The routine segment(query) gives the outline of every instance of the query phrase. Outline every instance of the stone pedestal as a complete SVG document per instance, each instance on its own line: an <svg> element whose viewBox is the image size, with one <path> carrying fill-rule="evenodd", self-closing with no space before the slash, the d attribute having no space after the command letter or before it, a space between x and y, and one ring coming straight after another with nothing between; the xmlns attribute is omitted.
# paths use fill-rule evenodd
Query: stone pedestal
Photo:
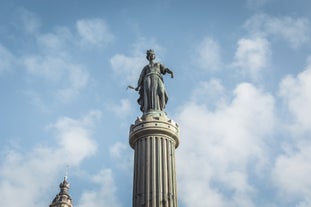
<svg viewBox="0 0 311 207"><path fill-rule="evenodd" d="M138 118L130 128L129 139L130 146L135 150L134 165L133 197L133 207L177 207L177 191L175 165L175 148L177 148L179 144L179 132L178 125L172 120L168 119L166 115L159 113L161 114L148 114L143 116L142 118Z"/></svg>

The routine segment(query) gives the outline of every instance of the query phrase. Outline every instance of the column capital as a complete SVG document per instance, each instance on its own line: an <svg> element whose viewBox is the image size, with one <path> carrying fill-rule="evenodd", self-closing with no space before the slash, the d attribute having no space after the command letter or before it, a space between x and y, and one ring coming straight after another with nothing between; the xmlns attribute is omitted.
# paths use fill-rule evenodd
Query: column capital
<svg viewBox="0 0 311 207"><path fill-rule="evenodd" d="M175 143L175 148L177 148L179 144L179 127L177 123L166 116L155 116L152 114L148 114L150 115L144 115L144 116L140 118L138 117L135 122L135 123L130 126L129 139L130 146L134 149L135 143L141 138L143 138L147 136L164 136L168 138L173 140Z"/></svg>

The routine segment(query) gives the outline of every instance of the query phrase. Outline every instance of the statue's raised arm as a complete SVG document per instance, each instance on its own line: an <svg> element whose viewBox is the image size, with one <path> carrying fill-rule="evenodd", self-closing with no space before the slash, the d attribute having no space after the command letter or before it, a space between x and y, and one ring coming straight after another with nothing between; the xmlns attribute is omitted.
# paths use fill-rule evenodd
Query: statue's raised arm
<svg viewBox="0 0 311 207"><path fill-rule="evenodd" d="M149 64L145 66L142 70L135 90L139 91L139 99L137 100L140 106L141 111L145 114L151 112L159 112L164 111L168 98L167 92L164 85L162 75L165 75L166 73L170 74L172 79L174 76L173 71L167 68L163 65L159 63L154 62L155 56L155 52L151 49L147 51L146 57L149 62Z"/></svg>

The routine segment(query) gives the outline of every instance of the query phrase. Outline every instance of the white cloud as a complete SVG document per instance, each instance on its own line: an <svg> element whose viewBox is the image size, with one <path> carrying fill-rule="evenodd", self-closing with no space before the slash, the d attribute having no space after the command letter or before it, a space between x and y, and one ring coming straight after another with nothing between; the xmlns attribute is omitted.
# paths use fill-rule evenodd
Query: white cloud
<svg viewBox="0 0 311 207"><path fill-rule="evenodd" d="M274 110L274 98L270 95L249 84L242 83L235 89L233 100L228 103L228 94L218 81L214 80L197 84L199 88L194 90L191 102L187 103L179 113L178 118L183 131L179 155L178 160L179 188L183 202L190 206L197 200L201 202L199 206L210 204L214 206L255 206L261 187L251 181L264 179L273 185L270 190L278 196L277 204L294 204L298 206L310 206L311 185L309 177L311 169L310 117L311 93L311 66L310 61L305 70L296 76L288 75L280 83L279 94L286 107L281 112L288 110L293 117L285 116L289 120L277 119ZM287 134L286 138L279 140L276 136L272 141L281 146L281 152L274 151L272 156L269 146L271 137L277 133L281 125L282 134ZM214 108L208 103L209 100L217 103L217 96L221 103ZM197 190L193 195L190 191L193 187ZM214 87L218 92L211 93ZM199 171L191 169L201 169ZM205 97L203 101L201 96ZM248 169L250 165L252 170Z"/></svg>
<svg viewBox="0 0 311 207"><path fill-rule="evenodd" d="M177 169L179 180L178 186L179 186L180 197L187 206L205 206L209 205L214 206L256 206L253 199L256 189L249 181L257 177L250 177L248 165L252 164L252 169L256 169L257 175L251 175L260 177L261 171L267 166L266 147L266 140L270 137L273 132L275 122L274 117L274 99L271 95L264 92L247 83L242 83L237 86L233 93L234 97L232 101L227 103L213 111L208 108L204 105L193 102L186 103L180 110L177 117L179 124L182 129L181 134L181 145L177 152ZM219 98L222 99L223 94L219 94Z"/></svg>
<svg viewBox="0 0 311 207"><path fill-rule="evenodd" d="M19 207L27 205L32 206L36 206L34 205L36 202L38 207L41 204L45 204L39 199L43 196L38 195L37 190L40 189L40 192L46 192L47 190L46 185L51 185L53 179L57 171L56 169L60 167L62 163L58 158L53 156L55 151L48 149L37 148L30 153L26 154L27 155L12 151L7 152L3 158L4 161L1 163L0 184L0 192L2 196L0 203L3 206L15 207ZM16 195L19 195L18 199L16 199ZM44 183L44 186L41 184Z"/></svg>
<svg viewBox="0 0 311 207"><path fill-rule="evenodd" d="M311 60L306 69L295 77L289 75L282 80L280 84L280 95L283 99L294 119L292 124L292 128L295 132L295 134L302 133L311 132L311 101Z"/></svg>
<svg viewBox="0 0 311 207"><path fill-rule="evenodd" d="M298 204L297 207L309 207L311 205L311 201L308 197L307 200L308 201L303 201Z"/></svg>
<svg viewBox="0 0 311 207"><path fill-rule="evenodd" d="M270 53L269 43L266 39L262 38L255 38L249 39L243 38L238 41L238 47L235 53L234 61L232 65L237 68L241 70L242 74L247 75L249 75L252 79L256 80L259 79L262 69L266 67L268 65Z"/></svg>
<svg viewBox="0 0 311 207"><path fill-rule="evenodd" d="M131 149L130 149L128 145L122 142L115 142L109 149L109 151L110 155L115 162L117 166L118 167L123 170L127 172L131 172L133 161L134 163L133 157L133 153Z"/></svg>
<svg viewBox="0 0 311 207"><path fill-rule="evenodd" d="M84 43L87 43L98 46L104 46L109 43L114 39L114 36L110 31L106 22L102 19L96 18L98 19L82 19L77 21L76 23L76 27L78 32Z"/></svg>
<svg viewBox="0 0 311 207"><path fill-rule="evenodd" d="M63 100L68 101L72 100L75 96L79 94L80 91L86 87L89 81L89 73L80 66L81 65L70 64L68 68L68 73L67 77L68 81L68 86L64 86L66 87L64 89L60 89L58 94L62 101Z"/></svg>
<svg viewBox="0 0 311 207"><path fill-rule="evenodd" d="M64 71L65 73L64 67L66 64L63 59L54 57L30 56L28 56L24 58L23 63L27 72L30 74L39 76L43 77L47 80L52 81L59 81L63 75Z"/></svg>
<svg viewBox="0 0 311 207"><path fill-rule="evenodd" d="M95 143L91 137L91 122L95 121L100 113L95 111L91 112L81 119L77 120L66 117L62 118L50 126L51 127L56 130L57 139L56 144L50 147L38 146L34 147L30 152L21 152L11 149L2 153L1 161L0 165L1 169L0 176L0 193L2 197L0 200L0 205L3 206L13 207L32 206L37 207L47 205L47 199L49 200L52 198L46 198L47 193L59 173L60 169L64 169L66 165L77 166L87 157L93 155L96 151L96 147ZM16 199L16 195L18 195L18 199Z"/></svg>
<svg viewBox="0 0 311 207"><path fill-rule="evenodd" d="M88 82L89 76L88 72L80 65L71 61L72 57L68 53L69 49L67 47L72 36L72 35L68 29L64 27L60 27L56 29L55 33L38 34L35 36L41 53L33 55L25 55L22 59L22 63L29 74L40 77L44 78L48 82L54 83L59 86L64 87L57 92L61 94L66 94L70 97L77 93L86 86ZM61 96L64 98L65 96Z"/></svg>
<svg viewBox="0 0 311 207"><path fill-rule="evenodd" d="M297 150L291 149L285 154L280 155L276 160L275 166L272 172L272 178L275 185L279 188L279 192L284 200L291 200L298 199L311 204L310 200L307 199L311 197L311 181L310 177L311 169L311 142L307 141L299 145Z"/></svg>
<svg viewBox="0 0 311 207"><path fill-rule="evenodd" d="M132 109L131 102L127 99L122 99L121 98L120 103L113 104L109 104L109 110L111 110L114 114L120 118L125 118L130 114Z"/></svg>
<svg viewBox="0 0 311 207"><path fill-rule="evenodd" d="M26 90L22 93L28 97L29 99L29 103L33 105L38 109L43 112L50 112L50 110L48 106L46 105L42 99L42 98L36 91L30 90Z"/></svg>
<svg viewBox="0 0 311 207"><path fill-rule="evenodd" d="M131 57L121 54L117 54L113 56L110 60L111 65L114 72L115 73L123 79L119 80L125 84L125 85L130 84L134 85L134 87L136 87L139 76L139 74L143 67L146 63L145 58L143 53L140 55L138 55Z"/></svg>
<svg viewBox="0 0 311 207"><path fill-rule="evenodd" d="M46 83L50 83L54 84L59 89L56 89L56 96L60 101L65 102L71 101L75 97L79 94L79 92L87 86L89 79L89 73L85 70L79 65L72 63L61 57L49 56L27 56L23 59L23 63L28 73L35 76L46 79Z"/></svg>
<svg viewBox="0 0 311 207"><path fill-rule="evenodd" d="M82 159L95 153L96 151L96 145L94 141L89 137L91 136L90 131L87 127L90 125L93 120L100 118L101 114L99 111L92 111L85 117L81 120L77 120L66 117L61 119L56 123L50 126L50 128L56 129L57 133L58 143L62 150L63 148L63 154L69 162L75 165L79 163Z"/></svg>
<svg viewBox="0 0 311 207"><path fill-rule="evenodd" d="M13 67L15 64L26 70L26 71L31 77L26 77L33 82L42 82L40 94L38 91L31 94L37 93L34 102L37 103L39 99L43 102L45 94L54 95L54 99L61 102L66 103L71 101L80 94L81 91L88 85L90 76L85 67L77 62L73 61L72 53L71 51L80 44L80 38L78 38L66 27L55 27L52 32L43 33L39 31L40 22L36 15L29 11L22 8L19 12L19 16L23 17L22 19L23 23L19 23L17 26L25 27L25 29L29 35L28 41L35 40L31 49L18 55L13 54L7 49L0 44L0 73ZM92 21L82 21L78 23L82 27L89 24L92 25ZM97 29L101 29L99 25Z"/></svg>
<svg viewBox="0 0 311 207"><path fill-rule="evenodd" d="M116 193L117 189L113 178L113 174L111 169L105 169L101 171L100 172L100 173L94 176L93 175L92 181L93 181L95 185L100 185L100 188L95 190L90 190L83 192L83 193L79 202L78 207L92 207L105 206L116 207L120 207L121 205L117 198Z"/></svg>
<svg viewBox="0 0 311 207"><path fill-rule="evenodd" d="M136 87L139 77L140 73L143 68L148 62L146 59L146 51L149 49L153 49L157 56L157 52L164 54L164 49L156 43L156 41L152 39L148 40L144 38L140 38L139 41L134 44L133 45L131 49L131 54L129 55L121 54L117 54L113 56L110 60L110 63L114 72L119 78L122 84L127 85L133 85ZM162 58L158 58L159 62Z"/></svg>
<svg viewBox="0 0 311 207"><path fill-rule="evenodd" d="M15 62L15 58L13 54L5 47L0 43L0 75L6 71L12 70L13 67Z"/></svg>
<svg viewBox="0 0 311 207"><path fill-rule="evenodd" d="M296 48L301 46L307 43L310 43L310 36L311 32L309 20L306 18L293 18L289 16L279 17L280 18L270 16L265 14L257 14L248 20L245 24L246 29L252 34L250 35L259 36L272 36L276 37L281 38L288 42L292 48Z"/></svg>
<svg viewBox="0 0 311 207"><path fill-rule="evenodd" d="M123 143L119 142L116 143L112 146L111 146L109 150L110 154L113 158L117 158L117 159L121 158L123 153L128 147L128 146Z"/></svg>
<svg viewBox="0 0 311 207"><path fill-rule="evenodd" d="M311 140L310 142L311 129L310 125L311 121L311 112L310 108L311 102L311 62L309 58L309 62L305 70L295 76L291 75L286 76L280 83L279 93L282 101L284 102L291 116L285 118L283 127L286 133L290 136L282 142L282 148L283 152L276 157L274 166L272 170L271 178L273 183L278 189L278 193L281 199L289 203L292 202L296 202L297 206L302 207L311 205L311 183L310 179L311 169Z"/></svg>
<svg viewBox="0 0 311 207"><path fill-rule="evenodd" d="M40 49L41 54L43 54L51 56L56 56L61 57L68 58L68 47L72 47L72 45L77 44L78 40L76 40L74 36L71 32L67 27L56 27L53 32L47 33L39 33L35 36L37 44Z"/></svg>
<svg viewBox="0 0 311 207"><path fill-rule="evenodd" d="M29 11L30 10L23 9L19 9L18 11L18 15L21 22L21 25L23 29L25 32L30 34L34 34L38 32L40 27L41 27L41 22L39 18L34 13Z"/></svg>
<svg viewBox="0 0 311 207"><path fill-rule="evenodd" d="M224 96L225 90L225 89L220 80L216 79L210 79L212 80L201 82L199 82L197 87L196 87L192 93L191 100L196 103L206 105L210 107L212 106L217 107L221 107L225 104L226 96L225 94Z"/></svg>
<svg viewBox="0 0 311 207"><path fill-rule="evenodd" d="M214 71L219 69L222 65L220 48L217 42L213 39L209 37L205 37L202 42L197 46L195 54L196 58L196 62L198 66L205 70L210 71Z"/></svg>
<svg viewBox="0 0 311 207"><path fill-rule="evenodd" d="M62 47L63 44L60 39L56 34L50 33L46 33L48 34L43 34L39 36L38 35L38 40L37 40L39 45L42 45L46 47L51 49L58 50Z"/></svg>

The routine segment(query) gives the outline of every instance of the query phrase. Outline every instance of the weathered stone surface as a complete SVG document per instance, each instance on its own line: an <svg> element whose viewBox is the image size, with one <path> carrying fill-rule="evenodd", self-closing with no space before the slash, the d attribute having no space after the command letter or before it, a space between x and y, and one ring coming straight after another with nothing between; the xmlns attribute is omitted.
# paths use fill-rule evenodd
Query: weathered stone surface
<svg viewBox="0 0 311 207"><path fill-rule="evenodd" d="M50 203L49 207L73 207L72 202L72 200L68 192L69 188L70 188L70 184L67 182L67 178L65 177L63 182L61 183L60 184L60 191L55 197L51 204Z"/></svg>
<svg viewBox="0 0 311 207"><path fill-rule="evenodd" d="M150 63L144 67L141 72L136 88L132 86L128 86L128 88L134 89L139 92L139 97L137 101L140 106L140 110L145 114L151 111L164 111L166 105L168 100L168 95L164 84L162 75L170 74L172 79L174 77L174 73L168 68L163 65L164 64L154 62L155 56L154 50L149 49L151 50L147 50L146 57Z"/></svg>
<svg viewBox="0 0 311 207"><path fill-rule="evenodd" d="M166 115L158 116L148 115L137 119L134 124L130 126L129 142L131 146L135 151L134 164L133 202L133 207L143 207L141 206L158 207L162 206L171 207L177 207L177 190L176 179L175 156L175 150L179 144L179 131L177 123L167 118Z"/></svg>
<svg viewBox="0 0 311 207"><path fill-rule="evenodd" d="M165 116L157 116L147 115L149 116L144 116L141 118L137 118L137 119L134 124L131 125L130 130L130 136L129 143L130 141L130 145L134 150L135 143L138 139L146 137L146 135L148 135L164 137L171 140L173 142L175 142L175 148L177 148L179 144L179 129L177 123L172 120L169 119Z"/></svg>

